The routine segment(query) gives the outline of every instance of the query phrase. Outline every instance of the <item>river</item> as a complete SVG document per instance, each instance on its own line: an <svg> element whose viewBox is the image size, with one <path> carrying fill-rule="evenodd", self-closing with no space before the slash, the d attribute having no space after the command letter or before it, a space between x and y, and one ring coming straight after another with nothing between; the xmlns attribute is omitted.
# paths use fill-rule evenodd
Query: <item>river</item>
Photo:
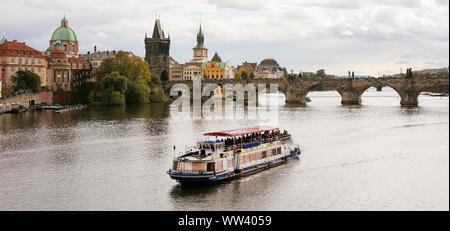
<svg viewBox="0 0 450 231"><path fill-rule="evenodd" d="M308 96L312 101L305 107L284 106L282 95L277 96L279 101L277 126L290 132L302 150L301 158L284 165L246 177L215 185L196 187L182 187L168 177L166 171L170 168L174 144L178 153L187 145L191 145L206 132L254 125L256 121L238 120L207 120L175 117L174 107L166 104L156 104L121 107L89 107L83 110L58 114L50 111L0 115L0 210L449 210L449 97L420 96L418 108L402 108L397 94L391 88L383 88L382 93L371 89L364 93L361 106L340 106L340 96L335 92L311 92Z"/></svg>

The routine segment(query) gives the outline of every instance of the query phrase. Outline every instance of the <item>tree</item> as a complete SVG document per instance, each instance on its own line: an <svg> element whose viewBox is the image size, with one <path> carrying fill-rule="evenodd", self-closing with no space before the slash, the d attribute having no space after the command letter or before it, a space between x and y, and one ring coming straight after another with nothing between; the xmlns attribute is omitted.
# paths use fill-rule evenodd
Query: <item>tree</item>
<svg viewBox="0 0 450 231"><path fill-rule="evenodd" d="M318 71L317 69L316 76L316 77L321 78L322 78L326 77L325 70L323 69L319 69Z"/></svg>
<svg viewBox="0 0 450 231"><path fill-rule="evenodd" d="M101 88L102 92L102 104L105 105L117 106L118 105L125 105L125 97L124 95L128 87L129 81L126 77L122 76L116 71L115 71L103 77L100 83Z"/></svg>
<svg viewBox="0 0 450 231"><path fill-rule="evenodd" d="M40 87L41 83L40 78L38 75L33 72L26 70L20 70L16 72L16 75L11 77L14 87L14 91L23 90L30 90L34 92L40 92Z"/></svg>
<svg viewBox="0 0 450 231"><path fill-rule="evenodd" d="M150 93L151 89L150 88L145 80L138 80L134 82L128 80L128 86L125 95L126 103L129 104L136 104L149 103L150 97Z"/></svg>
<svg viewBox="0 0 450 231"><path fill-rule="evenodd" d="M147 63L139 57L131 56L123 51L119 51L114 58L105 59L102 63L97 73L100 77L100 88L102 92L102 104L107 105L112 105L110 101L107 101L113 96L111 92L118 91L124 98L124 102L127 104L136 104L149 103L152 99L151 95L154 90L158 89L161 85L161 79L156 73L150 73ZM158 95L162 95L161 100L164 100L164 93L162 90ZM114 92L116 99L118 97ZM167 72L163 72L163 74L167 74Z"/></svg>
<svg viewBox="0 0 450 231"><path fill-rule="evenodd" d="M150 71L146 62L140 58L136 56L130 56L127 52L119 51L114 57L108 58L103 61L98 70L97 73L99 76L101 78L112 72L117 71L121 75L127 77L129 80L134 81L138 79L143 79L150 80L150 75L151 75Z"/></svg>

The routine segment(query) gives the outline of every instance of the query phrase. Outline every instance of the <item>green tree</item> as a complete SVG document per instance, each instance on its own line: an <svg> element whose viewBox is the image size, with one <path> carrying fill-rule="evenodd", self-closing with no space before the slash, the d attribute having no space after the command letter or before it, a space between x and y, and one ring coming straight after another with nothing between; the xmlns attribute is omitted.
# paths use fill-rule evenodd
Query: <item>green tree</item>
<svg viewBox="0 0 450 231"><path fill-rule="evenodd" d="M121 75L127 77L129 80L134 81L140 79L150 80L150 76L151 74L147 64L144 60L136 56L131 55L128 53L120 51L114 57L108 58L103 61L98 70L97 73L101 79L108 74L117 71Z"/></svg>
<svg viewBox="0 0 450 231"><path fill-rule="evenodd" d="M125 77L121 75L116 70L102 78L100 84L102 92L102 105L110 105L114 106L119 105L125 105L125 93L129 84L129 80Z"/></svg>
<svg viewBox="0 0 450 231"><path fill-rule="evenodd" d="M326 77L325 70L323 69L319 69L318 71L317 69L316 76L316 77L321 78L322 78Z"/></svg>
<svg viewBox="0 0 450 231"><path fill-rule="evenodd" d="M11 77L12 82L14 86L14 91L23 90L30 90L34 92L40 92L40 87L41 83L40 78L38 75L33 72L26 70L20 70L16 72L16 75Z"/></svg>
<svg viewBox="0 0 450 231"><path fill-rule="evenodd" d="M127 90L125 94L126 102L128 104L136 104L149 103L151 90L149 86L145 80L138 80L134 82L129 81L128 84Z"/></svg>
<svg viewBox="0 0 450 231"><path fill-rule="evenodd" d="M149 103L153 99L159 98L164 99L164 92L155 90L161 86L161 78L154 73L150 73L147 63L139 57L132 56L125 52L119 51L114 58L109 58L104 60L98 70L97 73L100 79L100 84L99 86L102 92L102 103L106 105L110 105L107 99L113 95L111 95L113 91L119 91L124 96L126 104L134 104ZM117 78L116 73L114 79L106 79L109 78L113 78L110 75L116 72L119 75L126 78L128 80L125 84L122 82L117 82L121 78ZM153 90L158 93L158 97L151 97ZM116 88L118 83L122 88ZM153 93L154 96L157 93Z"/></svg>

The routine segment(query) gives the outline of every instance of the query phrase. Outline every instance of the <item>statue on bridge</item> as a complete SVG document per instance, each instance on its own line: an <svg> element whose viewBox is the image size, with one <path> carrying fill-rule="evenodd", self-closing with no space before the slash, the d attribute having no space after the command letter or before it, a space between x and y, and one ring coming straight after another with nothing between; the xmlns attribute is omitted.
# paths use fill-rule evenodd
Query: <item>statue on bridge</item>
<svg viewBox="0 0 450 231"><path fill-rule="evenodd" d="M407 68L406 74L406 78L408 79L412 79L413 75L412 77L412 68Z"/></svg>

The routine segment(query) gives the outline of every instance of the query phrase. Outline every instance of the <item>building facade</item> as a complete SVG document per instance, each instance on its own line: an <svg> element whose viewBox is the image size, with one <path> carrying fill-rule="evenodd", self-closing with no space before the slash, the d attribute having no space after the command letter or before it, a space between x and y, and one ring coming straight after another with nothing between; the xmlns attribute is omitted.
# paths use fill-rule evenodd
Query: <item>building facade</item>
<svg viewBox="0 0 450 231"><path fill-rule="evenodd" d="M197 36L197 44L193 49L193 57L192 62L197 62L204 63L208 61L208 50L204 45L204 35L202 31L201 24Z"/></svg>
<svg viewBox="0 0 450 231"><path fill-rule="evenodd" d="M210 62L203 63L202 66L202 73L201 71L202 80L210 80L208 79L219 80L224 79L225 75L225 63L221 62L209 61Z"/></svg>
<svg viewBox="0 0 450 231"><path fill-rule="evenodd" d="M17 40L9 41L8 42L5 38L0 45L0 79L2 83L3 93L5 95L12 93L12 84L11 77L16 75L16 72L20 70L26 70L31 71L35 73L39 76L41 80L41 85L46 75L46 70L47 64L45 58L41 52L29 46L24 42L18 42Z"/></svg>
<svg viewBox="0 0 450 231"><path fill-rule="evenodd" d="M145 56L145 60L149 66L150 72L157 74L163 81L168 80L169 76L169 71L170 57L169 53L170 47L170 35L166 38L160 24L160 20L156 19L152 36L151 38L147 37L147 33L145 36L145 47L146 51Z"/></svg>
<svg viewBox="0 0 450 231"><path fill-rule="evenodd" d="M195 76L199 76L199 78L202 74L202 63L196 62L187 62L184 64L183 75L183 80L186 81L192 81Z"/></svg>
<svg viewBox="0 0 450 231"><path fill-rule="evenodd" d="M183 70L184 66L185 65L176 63L170 68L169 73L169 81L182 81L183 79Z"/></svg>
<svg viewBox="0 0 450 231"><path fill-rule="evenodd" d="M253 73L255 77L256 75L257 69L257 65L256 61L255 63L250 63L246 61L241 64L243 65L238 65L237 69L239 70L242 69L247 72L249 73Z"/></svg>

